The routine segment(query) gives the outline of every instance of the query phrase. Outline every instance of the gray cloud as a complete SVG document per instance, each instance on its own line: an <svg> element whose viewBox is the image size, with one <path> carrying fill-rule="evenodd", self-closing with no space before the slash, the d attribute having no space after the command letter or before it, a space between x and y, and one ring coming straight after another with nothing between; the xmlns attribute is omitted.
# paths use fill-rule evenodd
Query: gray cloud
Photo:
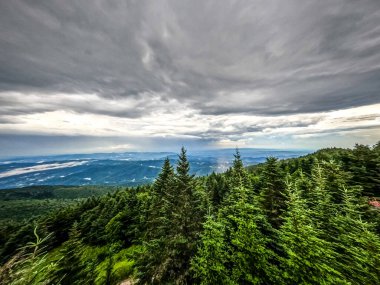
<svg viewBox="0 0 380 285"><path fill-rule="evenodd" d="M306 128L314 125L323 120L323 117L315 117L311 118L303 118L296 121L289 120L283 119L271 120L267 118L266 120L259 120L254 123L240 121L237 123L230 123L220 120L214 123L212 122L207 130L195 130L182 133L184 135L205 139L209 139L217 141L221 138L227 138L233 140L240 140L243 136L253 134L262 134L267 130L290 128ZM380 116L374 116L373 119L375 119ZM361 119L368 119L366 116Z"/></svg>
<svg viewBox="0 0 380 285"><path fill-rule="evenodd" d="M16 124L20 122L21 121L13 118L11 118L1 117L0 120L0 124Z"/></svg>
<svg viewBox="0 0 380 285"><path fill-rule="evenodd" d="M361 122L365 120L370 121L375 120L380 117L380 114L367 114L369 115L355 116L348 118L346 118L343 120L340 121L347 122Z"/></svg>
<svg viewBox="0 0 380 285"><path fill-rule="evenodd" d="M209 139L202 140L196 139L166 138L126 137L102 136L101 137L80 135L80 136L49 135L21 134L2 134L0 137L0 158L29 155L54 154L67 153L65 154L80 153L103 152L128 151L145 150L157 151L157 146L160 146L159 150L168 151L179 150L184 144L190 149L198 149L207 148L213 141ZM118 149L119 145L128 147Z"/></svg>
<svg viewBox="0 0 380 285"><path fill-rule="evenodd" d="M380 102L380 2L376 0L353 1L349 0L315 1L294 0L288 1L227 1L222 5L218 1L23 1L0 1L0 92L14 91L23 93L27 97L31 93L38 92L48 97L55 93L95 94L110 101L127 105L112 109L99 103L87 104L53 101L49 104L33 101L23 108L10 99L1 101L4 114L32 113L64 109L80 112L126 117L141 117L158 107L163 109L167 101L174 99L199 113L215 115L235 113L245 113L259 115L274 115L328 111ZM158 94L158 99L151 104L148 94ZM136 104L129 106L125 98L132 99Z"/></svg>
<svg viewBox="0 0 380 285"><path fill-rule="evenodd" d="M136 118L149 114L157 108L170 114L170 109L176 101L169 101L162 98L162 95L149 92L145 93L141 93L135 96L130 96L116 100L108 99L96 94L88 94L84 96L76 94L52 94L48 95L44 94L32 93L26 95L22 93L0 93L0 103L3 107L1 115L20 115L40 113L50 112L58 110L70 111L80 113L102 114L115 117Z"/></svg>

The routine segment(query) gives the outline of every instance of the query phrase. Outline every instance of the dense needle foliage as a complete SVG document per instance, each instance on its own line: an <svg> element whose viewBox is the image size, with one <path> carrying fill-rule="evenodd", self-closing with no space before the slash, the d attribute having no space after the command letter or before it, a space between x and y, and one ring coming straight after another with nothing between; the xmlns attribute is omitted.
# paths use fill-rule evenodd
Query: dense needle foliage
<svg viewBox="0 0 380 285"><path fill-rule="evenodd" d="M303 157L280 161L272 157L262 164L245 168L238 149L231 168L225 173L219 174L213 173L206 177L195 177L190 174L190 167L185 148L181 149L176 167L165 159L161 172L153 184L115 191L102 196L83 199L58 209L54 207L49 212L25 221L10 219L0 227L0 284L119 284L124 281L141 284L371 284L380 284L380 213L376 199L380 194L380 143L372 147L358 145L353 149L325 149Z"/></svg>

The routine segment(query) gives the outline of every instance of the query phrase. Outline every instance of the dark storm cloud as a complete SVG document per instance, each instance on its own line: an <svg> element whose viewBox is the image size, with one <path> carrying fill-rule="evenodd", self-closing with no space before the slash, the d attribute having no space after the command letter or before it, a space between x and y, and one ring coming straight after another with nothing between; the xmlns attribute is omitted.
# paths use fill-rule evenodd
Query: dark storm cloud
<svg viewBox="0 0 380 285"><path fill-rule="evenodd" d="M0 1L0 91L5 92L19 92L25 95L26 102L30 93L36 92L48 97L56 93L93 94L126 106L114 109L103 105L101 100L88 104L63 102L32 100L25 106L15 105L14 101L2 99L2 114L32 113L64 109L75 111L125 117L138 117L150 112L155 108L157 102L149 103L151 98L145 94L157 94L162 106L170 99L175 99L183 104L204 114L219 114L242 113L265 115L275 115L327 111L380 102L380 0L348 0L314 1L305 0L275 1L226 1L222 4L218 1L14 1ZM130 106L125 98L141 102Z"/></svg>

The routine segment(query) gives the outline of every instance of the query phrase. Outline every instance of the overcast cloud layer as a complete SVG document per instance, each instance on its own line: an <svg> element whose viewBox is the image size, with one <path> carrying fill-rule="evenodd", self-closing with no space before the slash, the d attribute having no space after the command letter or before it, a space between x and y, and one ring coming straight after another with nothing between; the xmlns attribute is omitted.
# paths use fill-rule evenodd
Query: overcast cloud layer
<svg viewBox="0 0 380 285"><path fill-rule="evenodd" d="M240 146L295 147L313 148L330 145L351 146L354 142L375 143L380 137L380 0L344 0L312 1L304 0L222 1L21 1L0 1L0 148L0 155L26 153L23 147L16 149L8 143L22 137L23 143L37 149L36 137L67 136L73 143L71 150L75 151L86 136L96 136L99 144L94 149L111 150L120 145L127 149L160 148L163 140L208 147ZM61 152L64 145L57 143L52 152Z"/></svg>

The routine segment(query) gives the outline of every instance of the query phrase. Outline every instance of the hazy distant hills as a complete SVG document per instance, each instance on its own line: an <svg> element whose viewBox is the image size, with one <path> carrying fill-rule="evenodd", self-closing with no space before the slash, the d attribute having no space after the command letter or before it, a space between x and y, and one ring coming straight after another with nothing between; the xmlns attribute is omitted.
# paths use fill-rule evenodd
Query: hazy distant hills
<svg viewBox="0 0 380 285"><path fill-rule="evenodd" d="M177 153L165 152L126 152L124 153L112 153L78 154L32 157L21 157L13 159L0 160L0 189L12 188L36 185L125 185L132 186L152 182L155 178L159 171L165 158L169 157L174 164L177 158ZM214 171L219 172L225 171L231 164L235 150L233 149L218 149L205 151L189 152L188 157L191 164L191 170L193 174L200 175L206 175ZM240 151L245 165L250 165L262 162L269 156L274 156L281 159L301 156L310 152L302 150L282 150L260 149L241 149Z"/></svg>

